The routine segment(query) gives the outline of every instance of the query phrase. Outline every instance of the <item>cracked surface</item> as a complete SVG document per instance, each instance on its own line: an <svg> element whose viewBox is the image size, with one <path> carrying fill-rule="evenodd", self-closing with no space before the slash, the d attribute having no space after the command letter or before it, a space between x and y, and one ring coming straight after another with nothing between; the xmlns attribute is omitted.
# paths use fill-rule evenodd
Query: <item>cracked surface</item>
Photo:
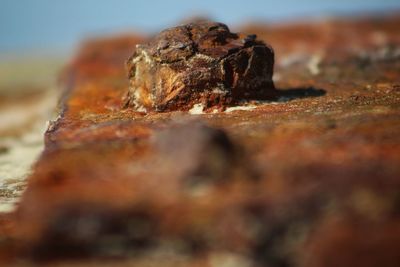
<svg viewBox="0 0 400 267"><path fill-rule="evenodd" d="M157 111L188 110L201 103L205 110L212 108L221 109L245 99L271 99L275 95L274 86L272 80L274 57L273 49L263 42L256 39L256 35L247 35L231 33L229 29L225 24L207 21L202 21L164 30L155 37L148 44L137 45L136 51L128 60L127 65L130 82L130 88L126 99L125 106L144 111Z"/></svg>

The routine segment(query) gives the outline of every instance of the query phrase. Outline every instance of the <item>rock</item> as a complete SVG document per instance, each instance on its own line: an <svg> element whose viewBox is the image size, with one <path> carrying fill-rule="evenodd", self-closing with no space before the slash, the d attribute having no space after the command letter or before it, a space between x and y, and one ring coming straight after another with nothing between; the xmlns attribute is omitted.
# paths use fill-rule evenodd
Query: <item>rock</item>
<svg viewBox="0 0 400 267"><path fill-rule="evenodd" d="M204 110L217 109L223 109L244 99L268 99L275 95L274 85L272 79L274 59L274 53L271 47L258 40L255 35L232 34L225 24L207 21L201 21L164 30L155 37L148 44L137 45L134 53L128 60L127 65L130 82L130 88L125 100L125 107L132 107L139 110L156 111L189 110L196 104L201 104Z"/></svg>

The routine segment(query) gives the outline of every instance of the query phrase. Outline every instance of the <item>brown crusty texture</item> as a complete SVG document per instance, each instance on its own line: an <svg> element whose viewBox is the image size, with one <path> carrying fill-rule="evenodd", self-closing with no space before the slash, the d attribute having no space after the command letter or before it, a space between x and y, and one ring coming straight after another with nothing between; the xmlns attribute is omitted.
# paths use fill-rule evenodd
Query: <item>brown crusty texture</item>
<svg viewBox="0 0 400 267"><path fill-rule="evenodd" d="M242 32L255 32L262 39L271 43L277 55L275 71L278 75L275 84L281 98L276 102L255 101L225 111L194 116L180 112L157 112L143 113L131 108L121 109L127 85L124 63L137 43L143 43L144 37L136 35L88 42L67 67L61 80L64 88L58 118L50 123L45 135L46 146L27 180L27 187L14 213L0 216L0 266L15 267L227 267L344 267L351 266L374 267L400 267L400 220L400 54L399 15L391 17L340 18L319 22L296 22L283 25L250 24Z"/></svg>
<svg viewBox="0 0 400 267"><path fill-rule="evenodd" d="M167 29L155 36L149 43L137 45L135 53L128 59L127 65L130 82L130 88L125 102L125 106L147 111L158 111L189 110L196 104L200 105L206 110L213 108L223 109L228 105L238 102L243 99L267 99L272 97L275 91L272 79L274 59L274 53L271 47L256 39L256 35L247 35L232 33L225 24L208 21L201 21Z"/></svg>

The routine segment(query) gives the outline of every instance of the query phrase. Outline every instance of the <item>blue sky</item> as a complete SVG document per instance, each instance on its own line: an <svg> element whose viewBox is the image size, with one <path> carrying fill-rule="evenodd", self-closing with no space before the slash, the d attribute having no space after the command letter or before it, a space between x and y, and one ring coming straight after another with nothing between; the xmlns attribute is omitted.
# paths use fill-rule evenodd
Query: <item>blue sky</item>
<svg viewBox="0 0 400 267"><path fill-rule="evenodd" d="M87 36L99 35L114 32L139 31L155 31L173 25L184 18L194 14L207 14L219 21L235 25L252 19L268 21L275 21L292 20L298 18L318 17L333 14L345 14L349 15L366 11L375 11L400 10L400 0L338 0L334 1L314 0L303 1L297 0L284 1L240 0L221 1L213 0L166 0L162 1L96 0L1 0L0 17L0 52L6 52L36 50L67 50L72 48L81 40Z"/></svg>

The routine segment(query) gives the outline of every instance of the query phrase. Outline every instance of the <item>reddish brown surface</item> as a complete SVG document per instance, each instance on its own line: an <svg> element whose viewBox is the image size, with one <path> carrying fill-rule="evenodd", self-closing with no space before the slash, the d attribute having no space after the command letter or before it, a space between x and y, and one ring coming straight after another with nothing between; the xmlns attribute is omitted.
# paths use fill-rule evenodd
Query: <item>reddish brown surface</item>
<svg viewBox="0 0 400 267"><path fill-rule="evenodd" d="M245 111L198 115L177 112L144 114L120 107L128 85L122 63L131 53L139 37L97 42L86 46L63 75L65 94L61 102L61 116L46 132L46 148L35 169L17 212L0 229L3 238L0 251L4 258L22 257L29 260L56 261L62 266L73 258L82 266L91 266L87 259L95 259L96 265L129 266L174 266L222 266L231 262L239 266L400 266L400 93L399 82L400 16L379 19L343 20L269 27L253 26L245 32L257 32L277 51L276 86L281 92L281 101L273 103L256 103L257 108Z"/></svg>
<svg viewBox="0 0 400 267"><path fill-rule="evenodd" d="M166 29L161 32L148 43L136 46L136 50L127 62L130 84L125 105L128 108L140 109L150 111L186 111L199 104L203 107L200 111L215 109L223 112L226 106L239 104L243 99L271 100L276 96L272 79L274 60L273 49L252 35L232 33L226 24L204 20L195 23L191 23Z"/></svg>

